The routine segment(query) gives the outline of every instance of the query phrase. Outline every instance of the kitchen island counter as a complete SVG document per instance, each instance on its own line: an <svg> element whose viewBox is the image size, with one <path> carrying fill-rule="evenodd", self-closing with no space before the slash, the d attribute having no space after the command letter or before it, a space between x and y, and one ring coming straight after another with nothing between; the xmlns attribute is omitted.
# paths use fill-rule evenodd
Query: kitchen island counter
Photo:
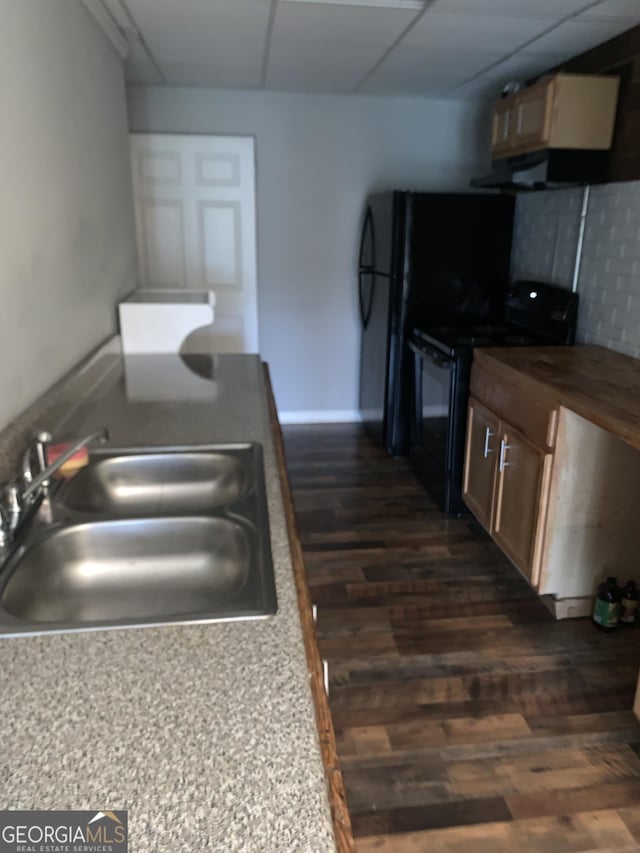
<svg viewBox="0 0 640 853"><path fill-rule="evenodd" d="M291 560L278 465L261 362L256 356L129 356L103 354L93 360L81 395L77 378L41 411L39 424L62 438L79 436L106 425L113 446L166 446L255 441L263 445L278 612L266 620L87 632L0 639L0 668L4 676L0 699L0 803L7 809L128 809L131 851L332 851L335 845Z"/></svg>

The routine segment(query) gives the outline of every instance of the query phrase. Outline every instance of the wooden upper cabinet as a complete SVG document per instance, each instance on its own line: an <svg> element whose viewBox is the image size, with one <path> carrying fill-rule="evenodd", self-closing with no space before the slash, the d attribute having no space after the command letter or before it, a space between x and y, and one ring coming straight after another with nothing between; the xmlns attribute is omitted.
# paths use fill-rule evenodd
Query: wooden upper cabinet
<svg viewBox="0 0 640 853"><path fill-rule="evenodd" d="M512 139L512 145L519 150L534 148L545 148L549 146L550 142L555 85L555 78L532 86L517 95L514 107L514 123Z"/></svg>
<svg viewBox="0 0 640 853"><path fill-rule="evenodd" d="M490 532L491 523L495 470L496 450L499 443L500 426L498 418L472 398L469 398L463 492L464 500L480 523Z"/></svg>
<svg viewBox="0 0 640 853"><path fill-rule="evenodd" d="M494 159L547 148L593 150L606 150L611 148L620 80L616 77L569 74L559 74L543 78L537 83L499 101L494 112L492 143L492 155Z"/></svg>
<svg viewBox="0 0 640 853"><path fill-rule="evenodd" d="M494 157L506 156L509 150L512 146L512 134L515 112L515 106L509 99L505 99L501 102L499 102L494 111L492 133L492 153Z"/></svg>

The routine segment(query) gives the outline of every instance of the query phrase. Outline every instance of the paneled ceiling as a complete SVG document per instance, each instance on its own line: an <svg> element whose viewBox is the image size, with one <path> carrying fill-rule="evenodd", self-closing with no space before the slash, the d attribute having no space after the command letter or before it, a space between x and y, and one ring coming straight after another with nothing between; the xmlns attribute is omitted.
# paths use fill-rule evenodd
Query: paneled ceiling
<svg viewBox="0 0 640 853"><path fill-rule="evenodd" d="M126 70L130 82L141 83L308 92L433 96L460 98L496 95L506 83L529 78L640 23L640 0L415 0L152 0L101 0L131 45Z"/></svg>

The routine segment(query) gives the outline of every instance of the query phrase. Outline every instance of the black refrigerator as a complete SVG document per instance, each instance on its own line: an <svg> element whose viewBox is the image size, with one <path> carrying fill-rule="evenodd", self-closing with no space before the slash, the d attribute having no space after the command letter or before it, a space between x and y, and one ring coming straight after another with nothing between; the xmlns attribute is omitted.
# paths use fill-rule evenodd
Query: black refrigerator
<svg viewBox="0 0 640 853"><path fill-rule="evenodd" d="M361 327L361 347L359 403L363 424L375 442L382 445L392 457L406 455L408 451L411 389L411 360L406 340L413 327L428 329L450 323L458 327L467 323L500 321L503 316L509 276L514 207L513 196L477 193L415 193L395 191L371 195L366 204L359 249L358 290Z"/></svg>

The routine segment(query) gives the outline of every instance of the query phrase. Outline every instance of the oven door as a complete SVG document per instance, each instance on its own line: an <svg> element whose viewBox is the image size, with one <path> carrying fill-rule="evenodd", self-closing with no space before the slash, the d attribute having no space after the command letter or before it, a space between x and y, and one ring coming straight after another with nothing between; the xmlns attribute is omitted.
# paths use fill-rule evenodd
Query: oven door
<svg viewBox="0 0 640 853"><path fill-rule="evenodd" d="M439 507L448 514L457 515L468 511L462 500L462 475L464 459L464 440L470 369L470 358L446 355L434 346L412 339L409 344L413 357L412 409L410 431L410 459L416 473Z"/></svg>

